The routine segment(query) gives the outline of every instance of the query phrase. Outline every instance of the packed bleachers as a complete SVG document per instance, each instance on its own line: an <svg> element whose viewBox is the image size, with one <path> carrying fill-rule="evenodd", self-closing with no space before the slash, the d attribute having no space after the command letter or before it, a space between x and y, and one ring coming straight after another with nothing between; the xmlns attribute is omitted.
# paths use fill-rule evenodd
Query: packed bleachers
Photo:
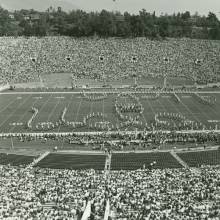
<svg viewBox="0 0 220 220"><path fill-rule="evenodd" d="M128 171L112 172L109 187L109 193L111 204L111 213L112 219L174 219L178 220L193 219L218 219L220 213L219 194L220 187L219 183L220 179L220 171L219 167L204 167L198 172L194 172L193 169L165 169L161 170L155 169L150 171L148 170Z"/></svg>
<svg viewBox="0 0 220 220"><path fill-rule="evenodd" d="M111 160L111 171L109 176L104 171L104 166L106 157L103 155L71 155L54 153L47 156L35 167L31 165L25 166L0 165L0 192L2 196L0 198L0 219L4 219L8 220L16 217L22 219L77 219L81 219L86 206L90 200L91 206L90 219L103 219L105 211L106 200L110 200L110 211L109 215L114 219L143 219L147 218L152 219L215 219L219 216L220 204L218 203L220 194L220 171L219 166L203 166L196 170L189 168L182 168L176 159L168 152L155 152L153 153L113 153ZM206 164L211 163L211 158L215 158L215 164L219 159L219 150L203 152L203 157L200 156L201 152L195 152L199 158L203 158L208 157ZM187 157L194 152L182 153ZM192 156L193 160L197 160ZM95 170L86 168L94 168Z"/></svg>
<svg viewBox="0 0 220 220"><path fill-rule="evenodd" d="M112 171L107 182L103 172L99 172L92 170L84 170L54 169L31 167L17 167L5 166L0 166L0 190L1 194L0 201L0 219L43 219L47 220L52 219L81 219L83 212L88 201L91 201L91 208L90 219L103 219L105 210L106 199L110 200L110 216L114 219L187 219L218 219L219 214L220 168L213 166L208 166L202 167L197 173L192 169L148 169L132 171ZM45 208L48 204L53 204L52 206Z"/></svg>
<svg viewBox="0 0 220 220"><path fill-rule="evenodd" d="M155 153L118 153L112 154L111 163L111 170L133 170L142 169L143 167L150 168L148 167L157 168L178 168L182 167L176 159L168 152L157 152Z"/></svg>
<svg viewBox="0 0 220 220"><path fill-rule="evenodd" d="M104 213L104 194L102 194L105 188L105 181L103 178L103 174L92 170L85 170L81 171L71 170L61 170L43 169L27 167L0 166L0 183L1 187L0 190L1 194L0 199L0 219L10 220L13 219L41 219L45 220L58 219L67 219L72 220L81 219L83 213L88 200L94 199L95 210L93 208L93 214L96 219L103 219ZM49 207L45 208L48 204L53 204Z"/></svg>
<svg viewBox="0 0 220 220"><path fill-rule="evenodd" d="M197 167L203 165L216 165L220 164L220 150L209 150L211 151L188 152L182 153L178 153L178 156L184 161L191 167Z"/></svg>
<svg viewBox="0 0 220 220"><path fill-rule="evenodd" d="M75 154L77 155L71 154L58 154L52 153L54 154L50 154L47 156L36 165L43 168L63 169L65 169L82 170L87 169L104 170L106 156L104 155L83 155Z"/></svg>
<svg viewBox="0 0 220 220"><path fill-rule="evenodd" d="M78 39L66 37L25 38L21 37L17 38L12 38L2 37L0 40L0 48L1 52L0 59L0 82L6 83L7 82L26 82L40 80L38 75L48 73L60 73L64 72L73 73L73 78L81 78L86 77L96 79L102 79L104 73L105 77L112 80L120 78L131 77L135 72L140 76L145 76L150 73L154 76L167 74L171 76L193 78L199 83L215 82L219 79L220 61L220 45L218 41L197 40L187 39L169 39L162 41L152 41L144 38L126 39L115 39L117 38L102 39L82 38ZM201 60L198 65L195 60Z"/></svg>
<svg viewBox="0 0 220 220"><path fill-rule="evenodd" d="M4 165L8 165L9 164L13 166L24 165L26 165L32 163L35 158L34 156L29 156L13 154L1 153L0 154L0 164Z"/></svg>

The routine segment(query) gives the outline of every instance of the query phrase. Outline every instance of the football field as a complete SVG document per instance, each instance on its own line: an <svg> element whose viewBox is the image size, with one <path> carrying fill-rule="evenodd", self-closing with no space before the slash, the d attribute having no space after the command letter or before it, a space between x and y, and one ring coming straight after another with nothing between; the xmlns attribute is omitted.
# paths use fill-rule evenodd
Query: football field
<svg viewBox="0 0 220 220"><path fill-rule="evenodd" d="M50 132L82 132L95 131L94 128L87 126L77 127L71 126L71 123L78 123L83 122L84 118L87 118L87 124L101 124L106 122L113 127L120 123L120 121L115 111L115 101L117 97L117 94L107 93L104 99L94 101L86 99L81 93L69 92L27 92L12 92L8 93L0 93L0 133L36 132L40 132L39 130L35 130L36 127L43 123L57 123L66 107L65 120L69 122L69 125L58 124L55 128L49 128ZM139 119L142 123L142 127L137 129L144 129L145 125L150 123L154 120L155 114L166 112L169 113L178 113L184 116L188 120L200 123L204 125L209 129L215 129L216 123L220 129L220 93L216 92L209 94L203 93L202 96L211 96L217 99L215 105L210 105L199 102L192 93L179 93L175 94L179 97L179 103L175 100L172 93L161 93L158 99L151 99L156 94L142 93L136 93L135 96L138 97L143 107L143 112ZM38 109L38 111L32 122L33 131L25 126L33 115L32 107ZM131 101L124 97L123 103L127 104ZM99 117L91 117L92 114L99 114ZM93 98L100 94L92 94ZM126 129L133 129L132 126Z"/></svg>

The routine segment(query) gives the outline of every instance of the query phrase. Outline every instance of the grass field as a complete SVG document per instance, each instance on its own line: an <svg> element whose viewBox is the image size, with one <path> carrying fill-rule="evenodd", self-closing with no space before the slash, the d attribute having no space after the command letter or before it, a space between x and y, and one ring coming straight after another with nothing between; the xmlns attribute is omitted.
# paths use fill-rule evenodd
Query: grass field
<svg viewBox="0 0 220 220"><path fill-rule="evenodd" d="M31 107L35 107L39 109L39 112L33 122L33 126L40 122L51 122L56 123L65 107L67 107L67 111L65 116L66 120L74 122L81 122L85 116L93 112L100 112L104 114L106 121L115 125L120 122L114 110L114 105L116 94L108 94L106 99L99 101L90 101L83 98L81 94L71 93L32 93L24 94L15 92L13 93L4 93L0 94L0 133L32 132L24 126L33 114L31 111ZM144 111L140 119L144 123L142 124L149 123L154 119L154 114L161 112L180 113L190 120L199 122L205 125L210 129L214 129L214 123L209 120L215 120L220 127L220 93L214 93L210 96L215 96L217 100L216 104L213 106L206 105L199 102L197 100L192 94L177 94L180 99L180 103L175 102L171 94L162 94L157 100L142 99L143 94L135 94L139 97L144 109ZM79 128L66 127L62 125L51 131L58 132L81 131L93 131L92 129L87 127ZM104 119L101 118L97 119L88 119L91 120L96 120L100 123ZM204 97L207 94L203 94Z"/></svg>

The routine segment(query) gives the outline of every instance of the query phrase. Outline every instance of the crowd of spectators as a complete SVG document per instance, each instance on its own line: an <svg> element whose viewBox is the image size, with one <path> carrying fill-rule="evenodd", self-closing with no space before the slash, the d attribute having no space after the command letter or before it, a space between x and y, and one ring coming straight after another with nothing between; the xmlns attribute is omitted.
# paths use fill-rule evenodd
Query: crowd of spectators
<svg viewBox="0 0 220 220"><path fill-rule="evenodd" d="M111 210L116 213L117 219L171 219L179 220L194 219L219 219L220 213L219 193L220 187L220 171L219 167L214 167L209 166L201 168L198 172L192 169L183 169L145 170L112 172L108 190L111 203Z"/></svg>
<svg viewBox="0 0 220 220"><path fill-rule="evenodd" d="M109 198L112 218L121 219L173 219L177 220L194 219L219 219L220 181L220 167L206 166L198 170L190 169L143 169L135 171L129 171L111 172L107 179L104 173L92 170L59 170L36 168L31 165L16 167L5 165L0 167L0 219L73 219L80 219L85 209L87 202L91 201L91 219L103 219L106 202ZM219 42L215 41L184 39L169 39L162 41L151 41L143 38L127 39L98 39L84 38L76 39L67 37L23 38L17 38L1 37L0 42L0 84L22 82L39 81L42 75L46 73L54 73L71 72L74 78L81 78L85 77L100 80L116 80L121 77L140 77L148 75L159 76L167 75L181 77L191 78L198 83L218 82L219 78L220 66L220 49ZM116 132L102 132L94 134L51 134L43 133L21 134L2 134L2 138L17 138L21 141L29 141L38 139L65 141L69 143L86 144L90 143L96 146L108 146L108 150L114 150L123 145L127 145L133 141L137 141L145 146L147 144L180 143L193 143L220 142L220 134L213 132L190 132L190 128L200 130L205 129L203 125L198 123L192 124L181 115L170 113L158 113L153 123L149 125L135 124L144 110L137 97L126 94L125 95L131 102L122 103L119 96L115 101L115 109L120 118L128 120L116 126ZM91 113L84 117L82 124L75 124L65 120L65 113L68 109L64 109L57 124L37 124L36 131L51 130L63 124L74 127L86 125L90 127L96 127L89 120L93 118L105 119L103 113ZM128 127L130 122L132 126L144 126L144 132L123 132L118 129L124 126ZM85 99L89 101L98 101L106 98L106 94L99 96L89 96L83 93ZM26 125L32 130L31 124L39 109L32 108L33 115ZM164 126L174 131L168 132L154 131ZM126 118L127 113L137 114L136 118ZM210 103L214 100L206 97L203 102ZM184 129L188 126L188 132L175 132ZM155 100L159 95L149 97ZM50 208L45 208L47 204L52 204Z"/></svg>
<svg viewBox="0 0 220 220"><path fill-rule="evenodd" d="M210 219L216 220L219 218L220 180L220 169L216 166L206 166L199 169L159 169L145 168L134 171L112 171L107 176L104 171L84 170L71 170L63 169L59 170L53 169L32 167L31 165L25 166L15 167L8 165L0 166L0 190L1 194L0 201L0 219L41 219L45 220L54 219L66 219L70 220L81 219L86 206L89 200L91 203L91 214L90 219L103 219L105 213L106 201L110 200L110 217L113 219L127 219L131 220L142 219ZM44 208L48 203L52 205L48 208Z"/></svg>
<svg viewBox="0 0 220 220"><path fill-rule="evenodd" d="M41 220L57 219L76 220L81 218L85 209L87 202L92 201L93 210L92 215L95 217L92 219L100 219L104 216L105 186L105 180L102 173L92 170L84 170L80 171L70 170L58 170L34 168L32 166L24 167L13 167L9 165L5 166L0 166L0 190L1 194L0 201L0 219L43 219ZM47 204L50 204L49 208L45 208Z"/></svg>
<svg viewBox="0 0 220 220"><path fill-rule="evenodd" d="M160 76L164 75L191 78L199 83L217 82L219 80L220 62L219 53L220 55L220 45L218 41L197 40L187 39L169 39L161 41L153 41L142 38L127 39L113 38L103 39L87 38L51 37L38 38L34 37L27 38L21 37L17 38L3 37L0 40L0 48L1 52L0 59L0 79L1 83L11 82L13 83L40 80L39 76L48 73L59 73L63 72L72 73L74 78L81 78L86 77L101 80L105 79L116 80L122 77L140 77L150 74L154 76Z"/></svg>
<svg viewBox="0 0 220 220"><path fill-rule="evenodd" d="M27 134L23 133L19 134L1 134L1 137L3 140L8 139L13 139L18 140L21 142L41 141L43 143L54 141L62 144L63 143L69 144L73 146L75 145L88 146L93 146L97 150L103 150L107 149L118 150L126 150L128 146L136 144L140 146L142 150L143 149L147 150L149 146L154 146L158 147L158 148L164 144L173 145L178 145L178 144L187 146L188 144L192 144L196 145L199 144L203 145L213 143L211 144L218 145L220 142L220 134L213 132L177 132L173 131L169 132L158 131L150 132L145 131L141 132L135 131L131 132L123 131L117 132L95 132L87 133L81 132L80 134L74 133L59 133L61 134L53 133L37 133Z"/></svg>

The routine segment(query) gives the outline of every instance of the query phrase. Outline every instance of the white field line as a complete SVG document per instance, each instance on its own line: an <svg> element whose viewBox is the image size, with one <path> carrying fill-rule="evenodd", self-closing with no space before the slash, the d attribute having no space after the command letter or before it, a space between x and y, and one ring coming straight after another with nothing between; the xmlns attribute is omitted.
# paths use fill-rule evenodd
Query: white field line
<svg viewBox="0 0 220 220"><path fill-rule="evenodd" d="M41 106L39 110L38 108L39 112L38 114L39 116L41 112L40 112L47 104L51 98L52 96L52 94L51 94L46 101L47 102L44 102L42 106Z"/></svg>
<svg viewBox="0 0 220 220"><path fill-rule="evenodd" d="M104 112L105 107L104 103L105 101L105 99L103 99L102 108L103 115L102 120L104 123L104 118L105 110Z"/></svg>
<svg viewBox="0 0 220 220"><path fill-rule="evenodd" d="M148 125L148 123L145 116L144 112L143 110L142 116L145 122L144 128L147 123Z"/></svg>
<svg viewBox="0 0 220 220"><path fill-rule="evenodd" d="M150 102L150 100L146 99L148 104L149 105L153 115L153 119L154 118L155 112ZM146 109L144 107L144 111L143 114L142 114L145 121L145 125L147 123L148 125L148 122L145 116L145 111L147 115Z"/></svg>
<svg viewBox="0 0 220 220"><path fill-rule="evenodd" d="M184 109L188 109L187 110L193 117L196 121L201 123L203 125L202 121L195 115L196 114L192 112L188 107L188 106L181 101L180 103L186 108Z"/></svg>
<svg viewBox="0 0 220 220"><path fill-rule="evenodd" d="M147 123L148 125L144 112L145 114L145 109L143 106L144 109L143 113L142 114L142 118L143 118L145 122L144 126L144 128ZM142 107L143 105L143 103L141 101ZM141 99L139 96L139 101Z"/></svg>
<svg viewBox="0 0 220 220"><path fill-rule="evenodd" d="M0 92L0 95L14 95L31 94L80 94L83 92L81 91L67 91L69 92L63 91L47 91L49 92L43 91L32 91L28 92L24 91L25 92ZM173 93L180 94L193 94L196 92L194 91L184 91L180 92L176 91L162 91L164 92L159 92L161 94L175 94ZM195 91L199 94L220 94L220 91ZM84 91L84 93L93 94L103 94L103 91ZM131 91L127 90L133 94L148 94L148 92L142 91ZM110 94L118 94L124 91L105 91L105 93ZM151 92L150 90L150 93L158 93L158 92Z"/></svg>
<svg viewBox="0 0 220 220"><path fill-rule="evenodd" d="M77 121L79 113L81 106L81 105L83 101L83 97L80 101L77 111L75 118L75 123Z"/></svg>
<svg viewBox="0 0 220 220"><path fill-rule="evenodd" d="M162 107L164 111L164 112L168 112L168 108L167 110L166 106L164 106L164 103L163 105L159 99L160 99L160 96L157 100L157 101ZM166 100L169 100L169 98L166 98Z"/></svg>
<svg viewBox="0 0 220 220"><path fill-rule="evenodd" d="M93 104L93 102L91 102L90 105L90 113L88 114L92 114ZM89 119L89 122L91 122L91 119Z"/></svg>
<svg viewBox="0 0 220 220"><path fill-rule="evenodd" d="M150 100L146 99L149 106L152 112L153 116L154 117L156 113L155 110L152 105L151 106Z"/></svg>
<svg viewBox="0 0 220 220"><path fill-rule="evenodd" d="M198 105L195 105L193 101L190 100L191 103L199 112L201 114L207 119L207 123L210 118L207 116L208 115L203 112L204 111L200 111L200 109L196 106Z"/></svg>
<svg viewBox="0 0 220 220"><path fill-rule="evenodd" d="M67 106L66 105L67 108L67 112L68 110L68 109L71 103L73 96L73 95L72 93L70 100L69 99ZM58 132L60 132L61 126L62 125L59 125Z"/></svg>
<svg viewBox="0 0 220 220"><path fill-rule="evenodd" d="M173 104L173 102L169 99L168 98L169 103L176 109L179 114L183 115L183 114L175 104ZM180 103L182 104L181 101ZM185 115L184 114L184 116L185 116Z"/></svg>
<svg viewBox="0 0 220 220"><path fill-rule="evenodd" d="M50 122L49 121L56 110L58 105L60 104L60 98L56 103L52 110L48 116L46 122Z"/></svg>
<svg viewBox="0 0 220 220"><path fill-rule="evenodd" d="M78 106L77 112L75 118L75 123L77 121L79 113L83 99L82 97ZM72 132L74 130L73 128Z"/></svg>
<svg viewBox="0 0 220 220"><path fill-rule="evenodd" d="M190 119L188 118L186 116L187 115L185 115L176 107L177 106L173 104L173 102L168 99L169 103L175 108L177 109L180 114L185 116L186 117L186 119ZM189 108L187 106L187 111L191 113L189 114L192 115L195 119L198 118L193 115L196 115L192 112L191 112ZM180 102L183 106L184 104L181 100L180 98ZM186 108L186 104L184 107ZM200 120L198 121L201 122L203 124Z"/></svg>
<svg viewBox="0 0 220 220"><path fill-rule="evenodd" d="M16 99L14 101L13 99L10 103L9 101L9 105L8 103L2 110L1 108L0 114L4 111L11 105L15 103L15 102L19 100Z"/></svg>
<svg viewBox="0 0 220 220"><path fill-rule="evenodd" d="M207 106L210 112L211 111L214 113L212 114L218 117L216 118L219 118L219 114L218 113L220 112L216 112L211 106L207 105ZM211 119L210 118L206 116L207 120L207 121ZM204 113L202 114L206 115L208 114ZM195 104L194 106L196 106ZM197 106L197 108L198 108L198 107Z"/></svg>
<svg viewBox="0 0 220 220"><path fill-rule="evenodd" d="M209 111L210 109L217 118L215 119L219 118L219 114L220 112L219 112L215 110L213 110L215 109L209 106Z"/></svg>
<svg viewBox="0 0 220 220"><path fill-rule="evenodd" d="M67 106L67 112L70 105L74 94L72 94ZM64 138L62 140L61 149L63 149L64 141L65 141ZM61 125L59 125L58 132L59 134L61 127Z"/></svg>
<svg viewBox="0 0 220 220"><path fill-rule="evenodd" d="M22 122L22 121L25 117L26 115L30 110L28 107L26 111L24 111L24 113L19 117L18 122ZM14 126L8 131L11 132L15 129L15 126ZM37 102L39 101L37 100L35 100L33 104L32 105L32 106ZM30 98L28 100L33 97L34 96L30 96Z"/></svg>
<svg viewBox="0 0 220 220"><path fill-rule="evenodd" d="M3 127L1 126L5 124L3 123L6 123L16 112L20 107L21 106L25 103L26 103L26 101L31 97L29 96L25 99L23 100L25 101L20 102L20 104L16 107L14 111L10 112L12 113L10 114L9 115L0 125L0 127Z"/></svg>

